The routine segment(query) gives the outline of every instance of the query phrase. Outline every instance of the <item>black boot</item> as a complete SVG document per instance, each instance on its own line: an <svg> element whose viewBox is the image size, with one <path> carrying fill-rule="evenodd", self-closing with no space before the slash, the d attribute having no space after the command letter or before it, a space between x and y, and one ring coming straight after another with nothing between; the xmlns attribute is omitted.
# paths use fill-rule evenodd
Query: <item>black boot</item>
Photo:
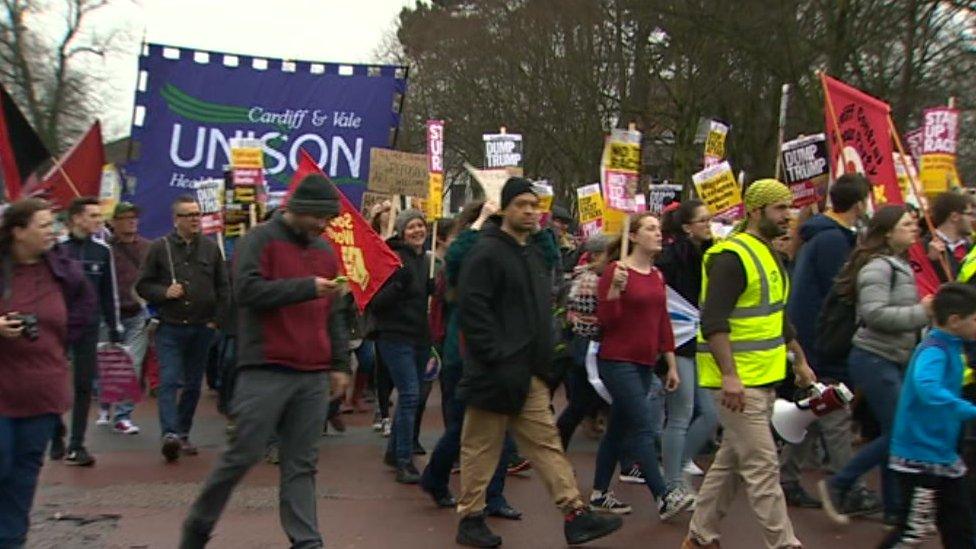
<svg viewBox="0 0 976 549"><path fill-rule="evenodd" d="M622 518L616 515L604 515L595 513L585 508L580 508L569 513L566 517L564 528L565 537L568 545L579 545L603 537L619 529L622 525Z"/></svg>
<svg viewBox="0 0 976 549"><path fill-rule="evenodd" d="M802 508L817 509L822 508L822 502L815 498L805 491L803 487L797 482L788 482L781 485L788 505L792 507Z"/></svg>
<svg viewBox="0 0 976 549"><path fill-rule="evenodd" d="M502 545L502 538L491 532L486 523L484 512L463 517L459 523L458 532L456 538L456 543L460 545L482 548L494 548Z"/></svg>
<svg viewBox="0 0 976 549"><path fill-rule="evenodd" d="M420 474L412 462L397 468L396 475L396 482L403 484L418 484L420 480Z"/></svg>

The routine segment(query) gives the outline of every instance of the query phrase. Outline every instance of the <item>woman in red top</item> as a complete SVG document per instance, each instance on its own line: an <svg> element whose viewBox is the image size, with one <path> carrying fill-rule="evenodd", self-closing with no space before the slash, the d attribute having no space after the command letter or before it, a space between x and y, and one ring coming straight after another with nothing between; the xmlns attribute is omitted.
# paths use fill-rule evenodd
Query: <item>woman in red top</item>
<svg viewBox="0 0 976 549"><path fill-rule="evenodd" d="M659 220L648 212L632 218L629 232L630 254L608 266L599 281L597 314L602 334L598 365L600 377L613 400L606 432L598 450L593 492L589 504L595 510L617 513L628 513L631 507L616 500L608 490L615 466L622 452L629 451L640 464L662 520L667 520L691 506L693 498L679 488L668 491L659 470L656 442L663 412L663 389L674 390L679 383L674 352L674 339L666 304L666 292L663 277L653 264L662 249L662 235ZM664 387L654 368L662 354L667 364L667 373Z"/></svg>
<svg viewBox="0 0 976 549"><path fill-rule="evenodd" d="M10 205L0 216L0 361L0 547L22 547L25 543L29 525L29 514L46 445L53 435L58 418L70 407L72 397L66 351L69 341L76 340L95 313L94 293L85 278L80 264L51 250L55 242L52 213L47 202L39 199L27 199Z"/></svg>

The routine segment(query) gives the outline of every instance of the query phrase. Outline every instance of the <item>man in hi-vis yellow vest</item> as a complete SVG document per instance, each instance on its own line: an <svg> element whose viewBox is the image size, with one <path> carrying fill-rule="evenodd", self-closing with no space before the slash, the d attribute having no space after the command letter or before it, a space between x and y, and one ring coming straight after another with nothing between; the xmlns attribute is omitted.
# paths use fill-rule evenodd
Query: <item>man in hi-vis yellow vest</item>
<svg viewBox="0 0 976 549"><path fill-rule="evenodd" d="M785 304L790 291L786 269L769 244L788 230L792 192L777 180L766 179L752 183L745 194L746 219L736 232L711 247L704 257L701 303L701 324L698 335L697 361L700 385L711 390L718 404L719 418L724 430L722 444L702 484L684 548L718 547L720 523L734 499L740 484L744 484L749 504L762 527L766 548L798 548L802 545L795 536L780 483L777 451L769 423L776 396L774 386L786 377L787 349L794 354L794 371L798 385L807 386L816 380L785 314Z"/></svg>

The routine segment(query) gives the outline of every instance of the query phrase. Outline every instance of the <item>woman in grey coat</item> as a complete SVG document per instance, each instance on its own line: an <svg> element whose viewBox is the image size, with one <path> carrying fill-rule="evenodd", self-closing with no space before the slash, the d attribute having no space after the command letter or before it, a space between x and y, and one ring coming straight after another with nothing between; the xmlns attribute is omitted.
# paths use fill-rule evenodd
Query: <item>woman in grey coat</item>
<svg viewBox="0 0 976 549"><path fill-rule="evenodd" d="M931 312L932 295L919 300L912 267L907 260L907 250L918 240L918 223L903 206L885 206L877 211L869 224L865 239L854 251L836 280L838 293L852 301L856 300L857 317L860 325L852 341L853 346L848 359L848 371L851 380L862 393L881 426L881 435L861 448L845 467L819 484L825 512L836 522L843 524L849 523L847 496L856 481L875 466L881 466L884 515L885 524L897 520L900 496L897 480L887 466L889 439L901 386L902 374L918 341L920 331L928 325Z"/></svg>

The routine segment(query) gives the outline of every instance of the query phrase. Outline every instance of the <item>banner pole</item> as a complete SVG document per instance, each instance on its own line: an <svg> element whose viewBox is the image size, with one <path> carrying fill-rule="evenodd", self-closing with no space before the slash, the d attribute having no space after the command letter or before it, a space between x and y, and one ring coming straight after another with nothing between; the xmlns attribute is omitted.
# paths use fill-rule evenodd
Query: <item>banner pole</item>
<svg viewBox="0 0 976 549"><path fill-rule="evenodd" d="M63 167L61 158L55 156L55 163L56 167L60 173L65 179L71 189L74 193L77 198L82 196L75 184L71 178L64 169Z"/></svg>
<svg viewBox="0 0 976 549"><path fill-rule="evenodd" d="M782 89L779 116L778 138L775 159L775 166L774 177L782 181L780 177L782 166L782 148L785 138L785 130L790 89L790 84L783 84Z"/></svg>
<svg viewBox="0 0 976 549"><path fill-rule="evenodd" d="M431 237L431 258L429 268L429 279L433 279L435 274L436 255L437 247L437 240L438 220L436 219L432 222Z"/></svg>
<svg viewBox="0 0 976 549"><path fill-rule="evenodd" d="M899 155L899 161L902 165L908 176L909 182L916 196L922 196L919 192L919 185L914 173L910 168L906 160L906 154L901 139L890 113L887 117L891 135L895 142ZM953 277L945 252L940 254L940 264L948 279L952 279ZM928 228L930 233L934 236L936 229L931 219L930 213L927 208L921 208Z"/></svg>

